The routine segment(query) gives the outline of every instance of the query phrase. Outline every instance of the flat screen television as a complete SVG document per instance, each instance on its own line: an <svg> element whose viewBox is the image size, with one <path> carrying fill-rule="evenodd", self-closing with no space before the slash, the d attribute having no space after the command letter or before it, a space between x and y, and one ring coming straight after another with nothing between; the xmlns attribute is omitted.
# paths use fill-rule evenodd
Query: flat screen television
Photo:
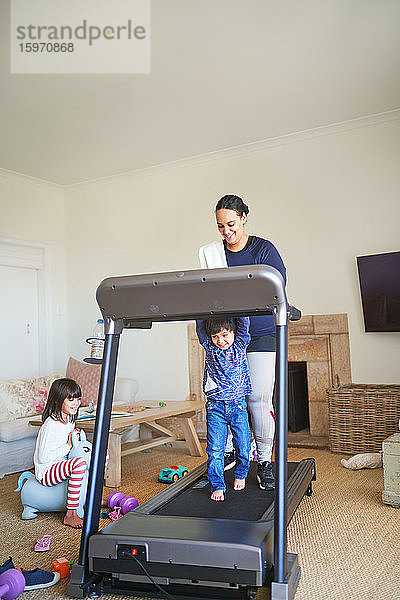
<svg viewBox="0 0 400 600"><path fill-rule="evenodd" d="M384 253L357 257L357 263L365 328L365 332L400 332L400 252Z"/></svg>

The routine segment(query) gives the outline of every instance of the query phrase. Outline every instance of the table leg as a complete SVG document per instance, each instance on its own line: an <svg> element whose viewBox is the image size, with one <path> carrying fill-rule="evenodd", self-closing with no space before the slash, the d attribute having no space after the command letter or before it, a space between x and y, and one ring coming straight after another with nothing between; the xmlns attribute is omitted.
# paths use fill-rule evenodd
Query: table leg
<svg viewBox="0 0 400 600"><path fill-rule="evenodd" d="M147 423L141 423L139 426L139 440L143 442L143 443L150 442L152 439L152 431L148 426L147 428ZM143 450L143 452L147 453L151 453L152 451L151 447Z"/></svg>
<svg viewBox="0 0 400 600"><path fill-rule="evenodd" d="M203 456L203 450L200 443L192 418L185 415L177 416L178 420L182 427L186 442L189 448L190 454L193 456Z"/></svg>
<svg viewBox="0 0 400 600"><path fill-rule="evenodd" d="M105 485L108 487L120 487L121 483L121 434L112 432L109 432L109 442L108 446L109 452L109 461L108 466L106 470Z"/></svg>

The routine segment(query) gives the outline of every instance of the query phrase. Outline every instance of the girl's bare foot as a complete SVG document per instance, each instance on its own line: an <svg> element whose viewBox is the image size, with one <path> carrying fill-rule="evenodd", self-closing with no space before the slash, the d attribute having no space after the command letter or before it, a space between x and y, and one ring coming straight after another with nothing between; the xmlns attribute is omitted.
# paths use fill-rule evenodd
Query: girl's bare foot
<svg viewBox="0 0 400 600"><path fill-rule="evenodd" d="M215 490L211 495L211 499L217 501L224 501L224 490Z"/></svg>
<svg viewBox="0 0 400 600"><path fill-rule="evenodd" d="M77 511L73 509L67 509L63 522L65 525L70 526L74 528L82 528L83 522L83 520L77 515Z"/></svg>
<svg viewBox="0 0 400 600"><path fill-rule="evenodd" d="M243 490L245 487L245 479L239 479L235 478L233 488L237 491Z"/></svg>

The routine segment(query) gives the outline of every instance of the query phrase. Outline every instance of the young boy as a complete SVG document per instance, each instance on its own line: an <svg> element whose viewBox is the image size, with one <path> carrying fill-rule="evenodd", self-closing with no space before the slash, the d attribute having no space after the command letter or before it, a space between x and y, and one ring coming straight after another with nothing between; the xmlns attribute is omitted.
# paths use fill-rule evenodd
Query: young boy
<svg viewBox="0 0 400 600"><path fill-rule="evenodd" d="M249 328L249 317L239 318L216 318L197 322L196 329L199 340L205 351L205 364L203 388L206 395L208 474L212 492L211 499L217 501L223 501L226 487L224 479L224 455L229 425L232 432L236 458L234 490L242 490L245 486L245 481L249 468L250 439L251 435L247 414L246 395L252 392L246 356L246 349L250 341Z"/></svg>

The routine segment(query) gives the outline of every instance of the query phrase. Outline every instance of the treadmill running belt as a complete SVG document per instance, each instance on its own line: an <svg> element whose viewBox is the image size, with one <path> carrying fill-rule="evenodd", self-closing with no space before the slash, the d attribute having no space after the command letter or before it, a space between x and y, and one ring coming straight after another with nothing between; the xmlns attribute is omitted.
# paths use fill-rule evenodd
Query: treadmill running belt
<svg viewBox="0 0 400 600"><path fill-rule="evenodd" d="M225 472L226 489L224 502L211 501L210 497L211 493L210 485L205 475L192 486L188 488L152 513L158 515L209 518L215 518L250 521L258 521L274 500L274 490L261 490L256 479L257 462L251 462L249 473L246 479L246 486L243 491L233 491L234 469ZM288 463L288 479L296 469L298 463Z"/></svg>

